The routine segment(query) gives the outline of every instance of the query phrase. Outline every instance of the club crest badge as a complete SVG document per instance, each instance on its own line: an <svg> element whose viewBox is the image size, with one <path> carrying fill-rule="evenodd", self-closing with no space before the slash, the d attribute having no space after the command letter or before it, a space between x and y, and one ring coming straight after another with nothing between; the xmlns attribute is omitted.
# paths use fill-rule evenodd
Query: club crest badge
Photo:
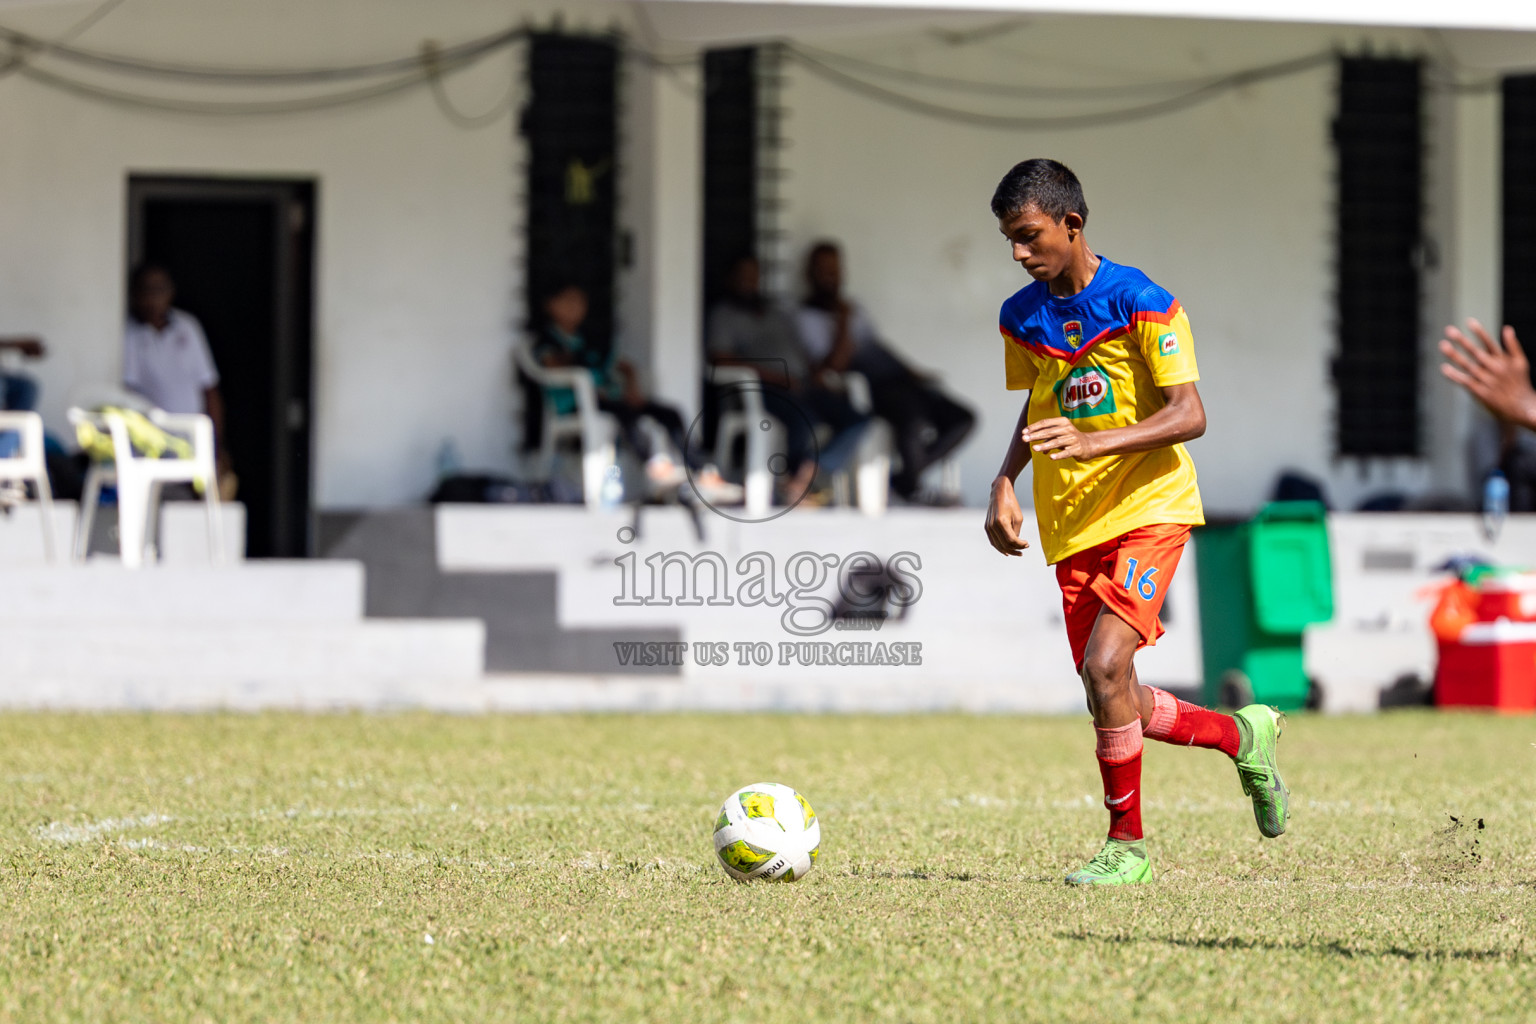
<svg viewBox="0 0 1536 1024"><path fill-rule="evenodd" d="M1062 323L1066 349L1075 350L1083 343L1083 331L1082 322L1075 320L1070 320Z"/></svg>

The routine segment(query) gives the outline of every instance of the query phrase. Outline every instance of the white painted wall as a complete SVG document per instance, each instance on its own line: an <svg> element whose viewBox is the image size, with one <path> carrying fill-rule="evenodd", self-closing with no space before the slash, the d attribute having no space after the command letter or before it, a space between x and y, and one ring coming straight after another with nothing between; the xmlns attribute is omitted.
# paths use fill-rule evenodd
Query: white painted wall
<svg viewBox="0 0 1536 1024"><path fill-rule="evenodd" d="M487 127L467 131L448 122L425 89L338 111L279 117L211 119L128 111L61 94L12 75L0 83L0 326L0 333L36 332L49 342L49 358L37 366L43 387L42 409L52 430L68 433L62 414L75 387L117 376L124 295L126 179L132 173L302 177L318 182L315 461L316 503L323 508L391 505L423 498L434 482L434 455L443 438L453 438L466 465L510 469L515 432L509 349L524 315L521 299L522 151L513 120L522 100L522 53L516 48L452 76L445 85L456 107L468 115L490 109L515 89L508 112ZM468 0L428 5L408 0L227 0L214 16L197 0L136 0L89 29L75 44L113 53L217 65L290 67L357 63L412 54L425 38L448 44L494 32L524 18L546 24L557 8L568 28L604 29L623 21L618 5ZM89 2L5 12L7 26L52 38L95 7ZM138 89L207 98L208 90L133 81Z"/></svg>
<svg viewBox="0 0 1536 1024"><path fill-rule="evenodd" d="M996 182L1014 161L1052 155L1073 167L1084 182L1090 210L1088 236L1096 251L1146 270L1180 298L1192 316L1209 420L1207 436L1191 445L1209 512L1247 513L1268 497L1279 468L1292 466L1325 480L1333 500L1346 507L1379 490L1463 487L1461 461L1470 410L1427 365L1425 386L1428 459L1392 464L1336 463L1332 445L1333 153L1328 134L1336 100L1332 67L1249 86L1175 115L1095 130L1010 132L945 122L893 109L822 80L791 64L787 201L796 253L824 235L845 241L850 291L868 307L893 343L916 362L935 368L983 414L977 437L962 453L967 499L981 504L1018 413L1020 396L1004 391L996 307L1028 279L1009 260L987 205ZM812 39L837 52L923 72L1015 84L1134 84L1187 78L1265 64L1334 47L1383 53L1451 52L1467 64L1536 63L1536 38L1313 27L1039 16L947 40L934 33ZM1426 277L1425 352L1450 314L1496 317L1496 199L1488 194L1497 181L1496 101L1486 95L1433 100L1430 228L1447 262ZM936 102L1017 115L1062 114L1145 102L1136 96L1068 107L1027 100L1004 104L934 90L921 95Z"/></svg>
<svg viewBox="0 0 1536 1024"><path fill-rule="evenodd" d="M624 176L621 187L621 213L634 237L632 266L622 268L619 280L620 347L647 369L645 384L656 397L693 414L698 402L701 369L702 211L702 110L699 69L695 66L657 68L633 59L626 63L625 95ZM663 49L663 41L643 35L637 42L653 52Z"/></svg>
<svg viewBox="0 0 1536 1024"><path fill-rule="evenodd" d="M1277 469L1290 464L1325 478L1340 505L1386 486L1456 485L1470 408L1426 373L1432 458L1392 468L1334 464L1331 453L1332 153L1327 134L1335 98L1329 69L1255 85L1175 116L1090 131L1001 132L918 117L862 99L790 66L786 200L794 250L825 234L846 242L851 286L897 346L918 363L937 368L982 411L982 426L963 458L968 499L980 503L1019 405L1002 387L995 309L1023 280L998 239L986 204L997 178L1018 158L1049 153L1074 165L1088 186L1091 242L1111 258L1142 266L1184 301L1194 321L1211 429L1193 448L1212 511L1247 512L1266 496ZM319 184L315 501L322 508L382 506L417 500L431 488L437 445L452 437L468 465L510 469L515 433L508 353L521 325L522 150L510 114L479 131L453 127L423 90L340 112L221 121L123 110L60 94L10 74L0 89L0 333L38 332L49 341L42 409L56 432L73 388L116 376L124 278L125 182L131 172L310 177ZM897 66L1012 83L1135 84L1251 66L1334 46L1454 56L1465 73L1536 63L1533 36L1038 15L976 32L977 16L932 15L957 33L925 31L920 11L857 19L843 10L831 35L801 30L807 41ZM360 62L413 52L425 38L451 44L526 19L547 25L557 10L569 29L621 28L647 46L687 53L678 5L478 0L227 0L211 10L195 0L138 0L113 11L75 42L98 50L209 64L298 66ZM647 357L656 391L692 411L698 323L698 77L627 67L621 221L634 234L636 263L620 275L623 345ZM1430 223L1447 261L1430 279L1424 346L1447 315L1496 317L1497 103L1487 95L1437 99ZM452 77L448 91L466 113L520 99L521 57L514 50ZM5 9L4 23L45 37L61 33L95 8L85 0ZM994 108L1013 113L1082 111L1018 102Z"/></svg>

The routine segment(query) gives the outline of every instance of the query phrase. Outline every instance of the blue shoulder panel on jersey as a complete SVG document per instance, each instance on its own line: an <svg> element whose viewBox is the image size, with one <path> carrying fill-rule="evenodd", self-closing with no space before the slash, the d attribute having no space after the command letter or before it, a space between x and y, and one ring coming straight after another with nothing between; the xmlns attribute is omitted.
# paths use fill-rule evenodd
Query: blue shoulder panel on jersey
<svg viewBox="0 0 1536 1024"><path fill-rule="evenodd" d="M1140 320L1168 324L1181 308L1175 298L1136 269L1115 264L1103 257L1091 285L1066 301L1052 298L1046 284L1036 280L1005 301L1000 314L1000 330L1005 337L1042 357L1054 358L1075 364L1098 343L1129 332Z"/></svg>

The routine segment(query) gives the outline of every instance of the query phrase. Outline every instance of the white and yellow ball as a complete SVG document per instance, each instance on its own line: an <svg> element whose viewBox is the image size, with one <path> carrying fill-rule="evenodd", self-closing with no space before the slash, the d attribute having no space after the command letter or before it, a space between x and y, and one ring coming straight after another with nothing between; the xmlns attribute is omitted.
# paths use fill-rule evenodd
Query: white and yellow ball
<svg viewBox="0 0 1536 1024"><path fill-rule="evenodd" d="M714 838L716 853L726 871L737 880L773 880L792 881L805 877L819 857L820 826L809 802L791 787L775 783L758 783L743 788L732 794L722 806L715 825Z"/></svg>

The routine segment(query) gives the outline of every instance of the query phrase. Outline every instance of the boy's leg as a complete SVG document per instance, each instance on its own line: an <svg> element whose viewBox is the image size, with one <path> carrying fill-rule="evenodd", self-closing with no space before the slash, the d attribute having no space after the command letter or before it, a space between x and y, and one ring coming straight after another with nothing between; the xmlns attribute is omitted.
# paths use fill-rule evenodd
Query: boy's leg
<svg viewBox="0 0 1536 1024"><path fill-rule="evenodd" d="M1208 710L1178 699L1157 687L1137 686L1143 697L1143 731L1146 738L1174 744L1221 750L1233 759L1239 755L1240 735L1236 719L1232 716Z"/></svg>
<svg viewBox="0 0 1536 1024"><path fill-rule="evenodd" d="M1089 585L1101 601L1119 617L1141 645L1154 643L1162 631L1159 615L1168 587L1176 573L1190 528L1171 524L1139 528L1121 536L1111 557L1106 557ZM1181 702L1165 691L1139 685L1131 668L1129 691L1134 693L1146 738L1174 743L1219 749L1233 757L1238 755L1239 733L1234 718Z"/></svg>
<svg viewBox="0 0 1536 1024"><path fill-rule="evenodd" d="M1096 750L1110 821L1106 845L1092 861L1066 878L1070 884L1130 884L1150 880L1151 870L1143 839L1141 808L1142 723L1140 689L1134 678L1133 657L1142 640L1139 633L1107 607L1100 609L1081 661L1082 676L1096 731Z"/></svg>
<svg viewBox="0 0 1536 1024"><path fill-rule="evenodd" d="M1271 707L1253 703L1230 716L1186 703L1155 687L1139 686L1139 690L1150 698L1150 711L1143 705L1143 736L1174 744L1218 749L1234 759L1244 793L1252 800L1256 823L1263 837L1276 838L1285 832L1289 818L1288 791L1279 772L1276 757L1276 743L1283 730L1284 717Z"/></svg>
<svg viewBox="0 0 1536 1024"><path fill-rule="evenodd" d="M1167 742L1222 750L1235 760L1242 786L1253 802L1255 819L1262 835L1271 839L1284 833L1288 816L1288 795L1274 758L1283 720L1275 710L1254 704L1230 716L1179 701L1165 691L1139 684L1132 661L1136 648L1155 641L1162 631L1158 615L1189 533L1187 526L1152 526L1130 531L1115 542L1058 565L1058 579L1063 588L1069 633L1098 729L1113 728L1135 715L1140 726L1135 744L1139 747L1142 736ZM1110 803L1109 782L1134 770L1139 783L1140 755L1133 766L1101 762L1112 819L1116 808ZM1139 840L1139 792L1134 799ZM1105 852L1116 842L1113 831ZM1093 630L1085 639L1089 620Z"/></svg>

